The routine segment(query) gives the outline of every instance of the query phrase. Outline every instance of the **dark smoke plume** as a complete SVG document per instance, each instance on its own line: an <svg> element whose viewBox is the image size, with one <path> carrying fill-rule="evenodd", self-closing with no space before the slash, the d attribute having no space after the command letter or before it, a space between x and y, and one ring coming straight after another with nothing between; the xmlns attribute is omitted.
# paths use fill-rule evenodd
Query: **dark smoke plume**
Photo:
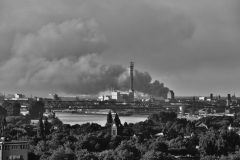
<svg viewBox="0 0 240 160"><path fill-rule="evenodd" d="M143 72L136 70L135 69L134 76L134 89L137 91L145 93L151 95L155 96L159 96L166 97L167 93L170 90L166 87L165 87L163 83L161 83L157 80L156 80L152 82L152 79L149 73L147 72ZM130 89L130 76L128 75L126 75L125 79L120 83L119 88L119 89L126 90ZM130 73L125 73L128 74Z"/></svg>
<svg viewBox="0 0 240 160"><path fill-rule="evenodd" d="M120 65L104 65L101 59L101 55L107 48L105 36L99 31L97 23L91 20L84 21L80 19L73 19L60 23L51 23L47 24L35 32L17 35L12 46L12 55L2 63L0 70L1 77L0 78L2 84L0 85L7 87L14 85L22 90L33 90L48 93L54 92L68 94L86 94L93 95L111 88L123 90L129 90L129 76L128 69ZM134 81L136 90L154 95L161 96L165 95L167 89L160 83L158 81L152 82L151 76L147 73L138 71L135 71Z"/></svg>

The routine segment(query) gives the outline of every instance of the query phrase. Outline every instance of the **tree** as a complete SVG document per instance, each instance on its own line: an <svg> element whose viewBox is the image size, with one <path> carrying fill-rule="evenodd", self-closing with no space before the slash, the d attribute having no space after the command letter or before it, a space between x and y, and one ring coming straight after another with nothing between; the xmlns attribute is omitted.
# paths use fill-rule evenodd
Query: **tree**
<svg viewBox="0 0 240 160"><path fill-rule="evenodd" d="M77 160L98 160L97 156L92 153L87 151L88 150L83 149L85 150L81 150L76 153L77 157Z"/></svg>
<svg viewBox="0 0 240 160"><path fill-rule="evenodd" d="M116 149L115 151L117 152L117 156L121 158L121 160L139 160L141 156L141 152L138 150L134 144L130 143L127 141L123 141Z"/></svg>
<svg viewBox="0 0 240 160"><path fill-rule="evenodd" d="M47 117L44 121L44 127L45 135L49 135L50 133L51 127L52 127L50 123L49 124Z"/></svg>
<svg viewBox="0 0 240 160"><path fill-rule="evenodd" d="M56 118L52 118L51 125L52 123L52 126L59 128L61 128L63 124L64 123L60 120L59 119L58 117L54 117Z"/></svg>
<svg viewBox="0 0 240 160"><path fill-rule="evenodd" d="M0 106L0 136L4 136L4 131L7 124L5 117L6 117L7 113L7 112L4 108Z"/></svg>
<svg viewBox="0 0 240 160"><path fill-rule="evenodd" d="M37 127L38 131L37 129L38 136L39 138L44 139L45 137L44 129L44 125L42 120L42 116L39 120L38 125L38 129Z"/></svg>
<svg viewBox="0 0 240 160"><path fill-rule="evenodd" d="M119 134L121 135L123 130L123 125L122 125L119 117L117 113L115 115L114 121L117 127L118 133Z"/></svg>
<svg viewBox="0 0 240 160"><path fill-rule="evenodd" d="M122 137L118 135L119 136L111 137L111 139L108 145L109 145L109 148L114 149L121 143L122 139Z"/></svg>
<svg viewBox="0 0 240 160"><path fill-rule="evenodd" d="M5 117L7 116L7 112L6 109L1 106L0 107L0 118Z"/></svg>
<svg viewBox="0 0 240 160"><path fill-rule="evenodd" d="M239 136L236 132L230 131L227 132L227 138L226 136L228 146L228 150L231 152L235 151L236 146L239 145L240 141L240 137Z"/></svg>
<svg viewBox="0 0 240 160"><path fill-rule="evenodd" d="M44 103L41 101L32 101L29 106L29 113L32 118L37 118L42 117L43 114L45 110L44 107Z"/></svg>
<svg viewBox="0 0 240 160"><path fill-rule="evenodd" d="M184 141L185 139L181 136L176 137L178 138L172 139L169 141L169 147L172 148L184 148L185 146Z"/></svg>
<svg viewBox="0 0 240 160"><path fill-rule="evenodd" d="M2 104L2 106L7 112L8 117L9 116L12 115L12 107L10 106L12 106L10 102L6 101L5 100Z"/></svg>
<svg viewBox="0 0 240 160"><path fill-rule="evenodd" d="M214 155L218 152L216 144L217 138L216 134L214 130L209 130L211 131L208 131L204 134L201 135L199 140L199 144L200 152L202 156L210 155Z"/></svg>
<svg viewBox="0 0 240 160"><path fill-rule="evenodd" d="M18 102L11 103L7 101L4 101L2 105L5 110L7 111L7 115L10 116L18 116L20 113L21 104Z"/></svg>
<svg viewBox="0 0 240 160"><path fill-rule="evenodd" d="M150 115L148 118L148 120L150 120L154 122L155 123L160 123L158 122L162 123L165 123L169 121L173 121L176 120L177 116L178 115L174 112L167 112L161 111L161 112L154 114Z"/></svg>
<svg viewBox="0 0 240 160"><path fill-rule="evenodd" d="M107 116L107 119L106 126L108 126L112 124L113 122L113 120L112 115L110 110Z"/></svg>
<svg viewBox="0 0 240 160"><path fill-rule="evenodd" d="M142 160L174 160L175 158L171 156L169 156L161 152L157 151L157 152L152 150L147 152L146 152L141 159Z"/></svg>
<svg viewBox="0 0 240 160"><path fill-rule="evenodd" d="M161 141L155 141L150 145L150 149L154 151L167 152L168 148L167 144Z"/></svg>
<svg viewBox="0 0 240 160"><path fill-rule="evenodd" d="M114 121L117 127L121 127L122 126L121 122L117 113L115 115Z"/></svg>
<svg viewBox="0 0 240 160"><path fill-rule="evenodd" d="M115 160L116 158L115 159L116 155L116 151L115 153L113 150L106 150L102 152L99 154L99 159L104 160Z"/></svg>
<svg viewBox="0 0 240 160"><path fill-rule="evenodd" d="M219 158L215 156L205 156L200 159L202 160L218 160Z"/></svg>
<svg viewBox="0 0 240 160"><path fill-rule="evenodd" d="M0 136L5 136L5 130L7 123L5 117L1 117L0 122Z"/></svg>
<svg viewBox="0 0 240 160"><path fill-rule="evenodd" d="M52 156L48 159L51 160L75 160L76 158L74 154L75 153L67 153L65 149L64 151L64 148L60 147L62 148L60 148L52 154Z"/></svg>
<svg viewBox="0 0 240 160"><path fill-rule="evenodd" d="M18 102L14 102L12 106L13 108L12 116L13 114L13 116L17 116L20 115L21 104Z"/></svg>

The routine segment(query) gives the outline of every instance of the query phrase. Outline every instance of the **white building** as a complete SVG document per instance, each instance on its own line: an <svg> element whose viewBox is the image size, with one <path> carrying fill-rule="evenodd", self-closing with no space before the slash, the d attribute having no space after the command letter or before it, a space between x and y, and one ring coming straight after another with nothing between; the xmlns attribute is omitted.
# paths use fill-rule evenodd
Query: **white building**
<svg viewBox="0 0 240 160"><path fill-rule="evenodd" d="M120 96L120 92L118 91L113 91L111 94L112 97L110 97L114 100L115 100L119 101L121 97Z"/></svg>
<svg viewBox="0 0 240 160"><path fill-rule="evenodd" d="M173 91L171 90L169 90L167 94L167 99L175 99L175 96Z"/></svg>
<svg viewBox="0 0 240 160"><path fill-rule="evenodd" d="M199 100L202 101L204 101L208 98L201 96L203 97L199 97Z"/></svg>
<svg viewBox="0 0 240 160"><path fill-rule="evenodd" d="M102 95L104 96L99 96L98 99L100 101L109 101L110 100L110 96L108 96Z"/></svg>
<svg viewBox="0 0 240 160"><path fill-rule="evenodd" d="M111 99L114 100L115 100L119 102L133 102L134 100L134 92L131 91L127 92L113 91L111 94Z"/></svg>
<svg viewBox="0 0 240 160"><path fill-rule="evenodd" d="M16 93L15 93L13 98L10 99L13 100L28 100L28 98L26 98L26 96L22 94Z"/></svg>

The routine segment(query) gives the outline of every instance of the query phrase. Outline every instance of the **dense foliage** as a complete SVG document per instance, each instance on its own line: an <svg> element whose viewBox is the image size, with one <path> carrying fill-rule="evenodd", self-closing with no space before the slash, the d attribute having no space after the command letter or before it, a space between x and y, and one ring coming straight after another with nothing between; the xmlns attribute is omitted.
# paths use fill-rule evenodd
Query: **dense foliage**
<svg viewBox="0 0 240 160"><path fill-rule="evenodd" d="M28 117L21 116L16 118L7 117L7 127L6 131L9 138L14 139L30 139L30 151L29 156L31 160L107 160L173 160L183 156L199 157L203 160L235 160L240 159L239 149L240 139L239 135L233 130L228 130L226 126L237 121L240 117L220 117L216 118L212 117L204 118L192 122L185 119L178 119L175 113L171 112L161 112L150 116L146 121L134 124L130 123L121 124L120 117L116 114L114 120L110 114L106 117L107 125L103 127L97 124L92 123L88 123L81 125L72 125L62 124L60 120L55 117L48 119L40 117L38 125L36 126L29 125ZM111 124L114 122L120 131L117 136L111 136ZM202 123L206 123L207 129L201 126Z"/></svg>
<svg viewBox="0 0 240 160"><path fill-rule="evenodd" d="M39 118L42 116L45 110L44 107L44 103L41 101L32 101L29 105L29 115L32 116L30 117L34 119Z"/></svg>
<svg viewBox="0 0 240 160"><path fill-rule="evenodd" d="M2 104L2 107L7 111L7 115L10 116L19 116L20 114L20 110L21 106L19 102L15 101L17 102L11 102L13 103L6 101L5 100Z"/></svg>

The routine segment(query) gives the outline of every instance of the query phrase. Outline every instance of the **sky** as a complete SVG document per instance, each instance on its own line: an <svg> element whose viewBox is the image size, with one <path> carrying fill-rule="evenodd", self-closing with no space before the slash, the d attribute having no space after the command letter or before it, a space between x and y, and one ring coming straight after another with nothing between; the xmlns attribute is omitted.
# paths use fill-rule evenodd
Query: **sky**
<svg viewBox="0 0 240 160"><path fill-rule="evenodd" d="M49 93L78 94L94 94L112 88L126 87L128 83L128 68L130 60L135 62L137 87L151 84L155 80L159 80L160 84L174 91L177 96L182 96L218 94L225 95L229 93L240 96L240 76L239 72L240 66L240 0L203 0L199 1L185 0L84 0L0 0L0 92L21 92L36 95L45 95Z"/></svg>

